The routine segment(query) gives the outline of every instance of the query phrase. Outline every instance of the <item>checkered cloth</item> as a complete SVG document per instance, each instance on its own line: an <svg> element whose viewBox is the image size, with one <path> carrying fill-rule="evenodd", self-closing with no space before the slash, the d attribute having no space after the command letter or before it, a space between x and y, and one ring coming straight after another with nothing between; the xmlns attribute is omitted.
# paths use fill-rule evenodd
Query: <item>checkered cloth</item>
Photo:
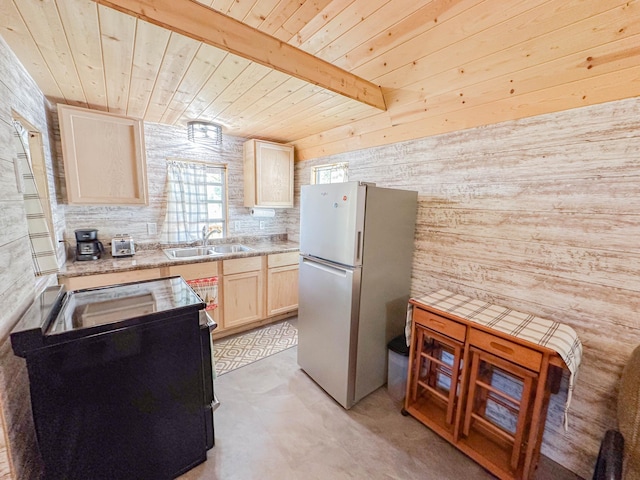
<svg viewBox="0 0 640 480"><path fill-rule="evenodd" d="M19 121L13 121L14 130L13 141L22 178L22 190L27 222L32 260L35 274L39 276L58 272L58 263L54 244L44 212L41 194L38 191L33 172L29 148L29 133Z"/></svg>
<svg viewBox="0 0 640 480"><path fill-rule="evenodd" d="M506 308L450 292L444 289L413 300L441 311L453 314L461 318L551 349L557 352L563 360L570 372L569 387L564 412L564 427L568 429L568 413L574 386L582 356L582 345L575 331L570 326ZM409 341L410 337L412 308L410 303L407 313L407 323L405 332Z"/></svg>
<svg viewBox="0 0 640 480"><path fill-rule="evenodd" d="M166 188L167 198L165 218L161 233L161 243L170 244L186 243L200 240L202 226L207 224L207 214L206 165L167 160L167 183Z"/></svg>

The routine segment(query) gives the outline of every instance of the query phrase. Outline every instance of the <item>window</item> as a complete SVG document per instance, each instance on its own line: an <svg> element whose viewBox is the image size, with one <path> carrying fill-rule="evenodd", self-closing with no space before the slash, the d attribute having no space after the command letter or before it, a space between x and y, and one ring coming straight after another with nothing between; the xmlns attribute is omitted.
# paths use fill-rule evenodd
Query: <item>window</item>
<svg viewBox="0 0 640 480"><path fill-rule="evenodd" d="M226 234L226 167L216 166L206 166L206 192L207 216L205 228L211 233L210 238L224 238Z"/></svg>
<svg viewBox="0 0 640 480"><path fill-rule="evenodd" d="M167 209L162 229L161 239L162 243L174 244L179 243L189 243L202 240L206 234L210 238L225 238L227 229L227 212L226 199L227 195L226 166L191 162L170 160L167 164Z"/></svg>
<svg viewBox="0 0 640 480"><path fill-rule="evenodd" d="M334 164L329 164L312 167L311 180L311 184L318 184L339 183L348 181L348 163L336 163Z"/></svg>

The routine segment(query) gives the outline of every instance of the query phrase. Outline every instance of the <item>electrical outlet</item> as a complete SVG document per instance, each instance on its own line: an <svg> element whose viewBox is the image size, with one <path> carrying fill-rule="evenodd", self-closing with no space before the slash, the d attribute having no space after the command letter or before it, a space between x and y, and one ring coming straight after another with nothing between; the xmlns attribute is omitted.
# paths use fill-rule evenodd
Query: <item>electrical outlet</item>
<svg viewBox="0 0 640 480"><path fill-rule="evenodd" d="M157 233L157 224L155 223L147 223L147 233L150 235L156 235Z"/></svg>
<svg viewBox="0 0 640 480"><path fill-rule="evenodd" d="M238 221L234 221L234 231L236 231L236 232L240 230L240 222Z"/></svg>
<svg viewBox="0 0 640 480"><path fill-rule="evenodd" d="M259 224L259 229L262 230L265 228L265 221L260 221Z"/></svg>

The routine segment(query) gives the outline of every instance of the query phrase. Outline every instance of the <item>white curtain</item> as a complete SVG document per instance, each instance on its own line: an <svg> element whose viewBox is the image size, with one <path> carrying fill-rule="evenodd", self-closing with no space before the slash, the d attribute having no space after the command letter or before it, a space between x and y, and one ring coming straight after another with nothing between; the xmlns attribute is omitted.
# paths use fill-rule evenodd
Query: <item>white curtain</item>
<svg viewBox="0 0 640 480"><path fill-rule="evenodd" d="M27 219L31 252L35 272L37 276L57 273L58 265L52 239L44 213L41 199L37 189L31 164L29 145L29 133L19 121L13 121L15 131L13 138L14 148L18 159L23 181L23 196Z"/></svg>
<svg viewBox="0 0 640 480"><path fill-rule="evenodd" d="M195 241L201 238L201 229L207 222L206 165L175 161L167 161L167 210L161 234L161 243L187 243Z"/></svg>

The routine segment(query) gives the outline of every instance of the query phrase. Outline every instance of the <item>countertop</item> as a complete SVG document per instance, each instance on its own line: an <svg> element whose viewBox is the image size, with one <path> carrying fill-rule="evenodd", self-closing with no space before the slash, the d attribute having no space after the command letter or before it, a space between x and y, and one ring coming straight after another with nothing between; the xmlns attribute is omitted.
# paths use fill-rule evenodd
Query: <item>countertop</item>
<svg viewBox="0 0 640 480"><path fill-rule="evenodd" d="M129 257L112 257L110 252L105 252L100 260L81 261L69 260L59 271L58 278L66 278L145 269L225 260L233 258L240 258L299 251L299 243L287 240L286 235L276 235L269 237L241 237L213 240L207 244L219 244L240 243L252 249L251 251L225 254L195 259L182 259L170 260L163 251L164 248L173 248L168 246L154 245L136 246L136 255Z"/></svg>

